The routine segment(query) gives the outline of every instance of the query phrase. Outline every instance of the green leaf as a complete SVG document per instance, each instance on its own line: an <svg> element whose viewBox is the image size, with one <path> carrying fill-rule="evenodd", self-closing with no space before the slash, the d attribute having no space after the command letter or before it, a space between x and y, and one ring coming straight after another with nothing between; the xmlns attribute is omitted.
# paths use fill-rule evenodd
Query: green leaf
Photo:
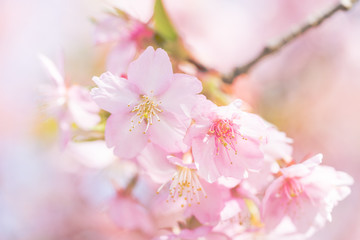
<svg viewBox="0 0 360 240"><path fill-rule="evenodd" d="M154 8L154 15L153 15L155 30L158 34L166 40L171 41L176 41L178 37L177 33L166 12L163 5L162 0L156 0Z"/></svg>

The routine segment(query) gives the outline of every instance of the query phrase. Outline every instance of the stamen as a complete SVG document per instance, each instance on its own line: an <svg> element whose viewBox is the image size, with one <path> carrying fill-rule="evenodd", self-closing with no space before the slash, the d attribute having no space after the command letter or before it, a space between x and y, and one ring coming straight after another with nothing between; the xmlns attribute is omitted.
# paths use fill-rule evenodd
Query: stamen
<svg viewBox="0 0 360 240"><path fill-rule="evenodd" d="M182 167L178 166L178 171L174 174L169 190L169 196L168 200L171 199L175 202L180 199L184 199L189 207L193 203L200 204L200 193L203 197L207 198L206 192L204 191L202 186L198 178L196 171L187 167ZM159 192L163 187L162 185L158 191ZM185 204L180 205L183 207Z"/></svg>
<svg viewBox="0 0 360 240"><path fill-rule="evenodd" d="M227 119L219 119L214 122L211 126L208 132L208 134L215 137L216 154L218 155L219 153L219 144L223 145L227 151L232 149L233 150L235 154L237 154L236 145L236 136L238 135L244 139L245 140L246 140L238 131L236 127L231 120Z"/></svg>
<svg viewBox="0 0 360 240"><path fill-rule="evenodd" d="M153 118L155 116L159 122L160 120L158 113L160 113L163 111L158 107L159 103L156 102L155 99L150 97L146 95L142 95L141 98L142 98L141 102L130 111L135 113L135 114L131 119L131 126L130 131L136 127L134 126L140 125L144 120L146 124L146 127L144 133L144 134L148 131L149 127L149 126L153 124ZM130 107L130 103L128 106Z"/></svg>
<svg viewBox="0 0 360 240"><path fill-rule="evenodd" d="M303 191L303 187L301 183L297 180L292 178L287 178L285 181L283 188L284 192L288 199L291 199L300 195Z"/></svg>

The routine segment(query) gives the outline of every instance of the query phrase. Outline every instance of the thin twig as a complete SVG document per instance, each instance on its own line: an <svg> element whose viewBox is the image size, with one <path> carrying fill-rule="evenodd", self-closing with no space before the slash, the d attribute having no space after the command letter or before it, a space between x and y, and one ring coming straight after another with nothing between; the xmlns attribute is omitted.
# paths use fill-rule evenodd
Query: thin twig
<svg viewBox="0 0 360 240"><path fill-rule="evenodd" d="M285 35L277 40L266 45L260 53L256 57L246 64L242 66L235 68L231 74L223 77L223 82L231 84L237 76L246 73L255 65L260 61L267 56L279 51L282 48L290 42L302 35L310 29L315 27L319 25L327 19L334 15L336 12L343 11L347 11L351 9L355 3L356 3L360 0L341 0L340 2L330 8L319 15L308 19L305 23L295 28Z"/></svg>
<svg viewBox="0 0 360 240"><path fill-rule="evenodd" d="M209 72L209 69L194 59L192 58L188 58L187 61L192 64L201 72Z"/></svg>
<svg viewBox="0 0 360 240"><path fill-rule="evenodd" d="M138 182L139 178L139 177L137 174L133 176L130 180L128 184L123 193L125 195L131 195L132 190L133 190Z"/></svg>

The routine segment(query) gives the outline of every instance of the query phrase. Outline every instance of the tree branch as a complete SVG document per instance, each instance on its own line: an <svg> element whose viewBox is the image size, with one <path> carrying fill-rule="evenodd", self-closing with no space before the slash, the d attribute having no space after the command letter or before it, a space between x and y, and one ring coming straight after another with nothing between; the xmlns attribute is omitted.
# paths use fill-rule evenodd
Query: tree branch
<svg viewBox="0 0 360 240"><path fill-rule="evenodd" d="M209 69L200 63L196 61L196 60L192 58L188 58L187 61L192 64L201 72L208 72L209 70Z"/></svg>
<svg viewBox="0 0 360 240"><path fill-rule="evenodd" d="M298 37L302 35L310 29L316 27L339 11L347 11L351 9L355 3L356 3L360 0L340 0L337 4L333 6L319 15L314 17L309 18L305 23L295 28L285 35L277 40L269 43L262 50L258 55L245 65L235 68L231 74L222 78L225 83L231 84L237 76L246 73L254 66L264 58L267 56L277 52L286 45Z"/></svg>

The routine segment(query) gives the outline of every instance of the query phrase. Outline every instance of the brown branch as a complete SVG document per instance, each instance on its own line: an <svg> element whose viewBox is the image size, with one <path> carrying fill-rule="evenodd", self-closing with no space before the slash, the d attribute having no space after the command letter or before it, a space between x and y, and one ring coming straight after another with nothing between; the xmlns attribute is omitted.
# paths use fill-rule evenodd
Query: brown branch
<svg viewBox="0 0 360 240"><path fill-rule="evenodd" d="M188 58L187 61L192 64L201 72L209 72L210 70L206 67L194 59L192 58Z"/></svg>
<svg viewBox="0 0 360 240"><path fill-rule="evenodd" d="M225 83L231 84L237 76L248 72L250 69L267 56L277 52L286 45L298 37L302 35L310 29L315 27L319 25L327 19L334 15L336 12L343 11L347 11L351 9L355 3L356 3L360 0L341 0L341 1L319 15L308 19L308 21L301 25L295 28L285 35L277 40L266 45L258 55L245 65L235 68L231 74L222 78Z"/></svg>

